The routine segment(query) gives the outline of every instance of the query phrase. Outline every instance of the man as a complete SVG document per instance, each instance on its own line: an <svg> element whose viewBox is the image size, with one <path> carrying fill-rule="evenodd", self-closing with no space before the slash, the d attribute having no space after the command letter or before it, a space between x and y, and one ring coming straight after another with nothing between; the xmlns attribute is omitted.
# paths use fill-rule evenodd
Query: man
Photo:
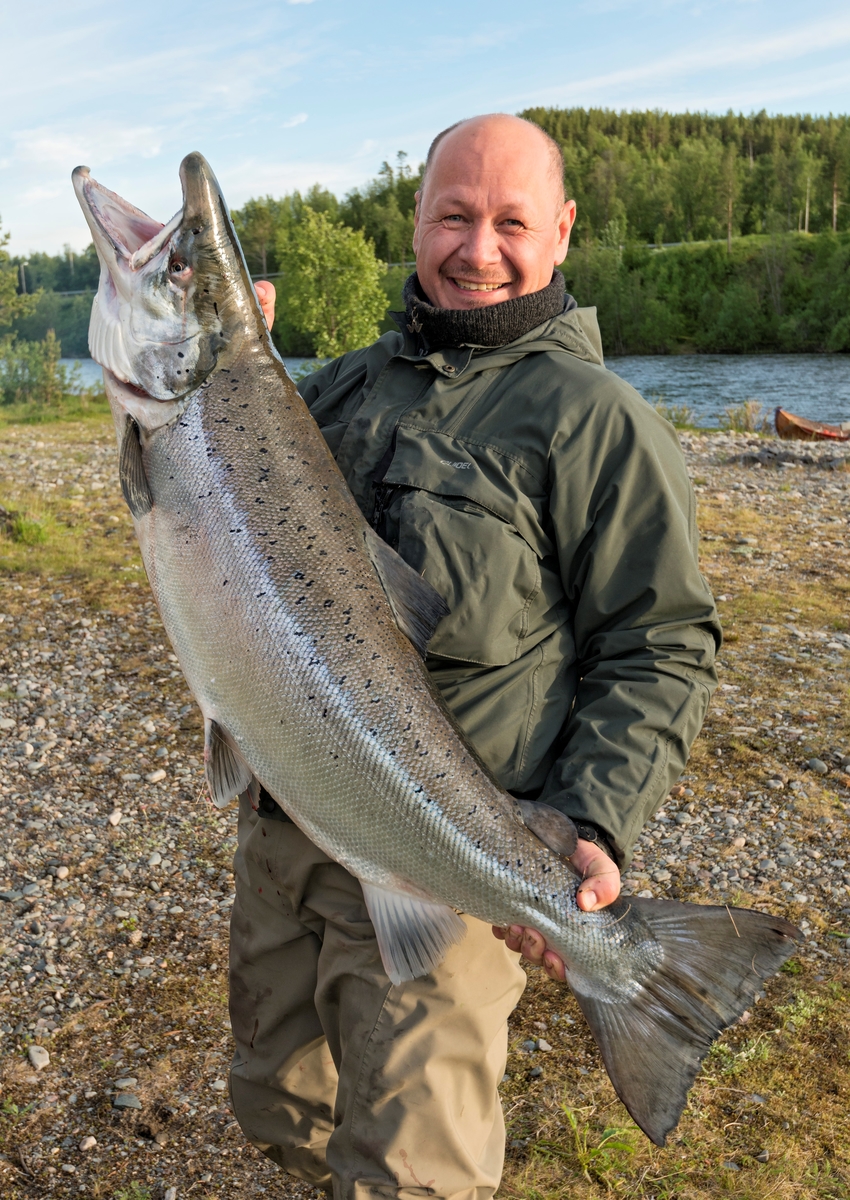
<svg viewBox="0 0 850 1200"><path fill-rule="evenodd" d="M301 390L368 521L445 597L451 610L432 638L427 666L468 737L505 787L521 798L546 801L576 820L581 838L572 860L582 877L578 902L587 912L613 902L632 842L683 767L715 684L713 657L719 631L711 596L697 569L693 500L675 434L630 387L604 369L595 315L566 296L558 266L566 256L576 205L564 198L560 151L536 126L511 116L493 115L460 122L434 140L417 202L415 242L417 273L407 282L400 331L328 365L306 381ZM499 1186L505 1134L497 1092L506 1056L506 1021L525 985L516 952L562 981L565 965L534 929L491 930L466 917L467 935L432 975L397 988L385 977L358 881L318 851L267 796L256 814L242 797L231 959L231 1011L237 1050L230 1081L235 1112L248 1138L288 1171L348 1198L432 1196L484 1200ZM269 283L256 288L271 324L275 295Z"/></svg>

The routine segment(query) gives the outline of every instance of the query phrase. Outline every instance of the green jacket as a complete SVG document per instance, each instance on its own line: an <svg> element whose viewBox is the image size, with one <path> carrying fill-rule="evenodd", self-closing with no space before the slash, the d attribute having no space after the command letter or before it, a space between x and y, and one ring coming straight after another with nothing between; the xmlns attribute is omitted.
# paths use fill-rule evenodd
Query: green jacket
<svg viewBox="0 0 850 1200"><path fill-rule="evenodd" d="M631 386L604 368L594 309L562 314L505 347L449 349L422 355L399 315L400 333L388 333L367 349L347 354L309 377L300 387L365 516L395 549L443 595L450 608L429 645L428 669L467 736L507 790L549 803L602 828L624 862L637 835L683 769L717 680L712 665L721 634L711 593L698 568L694 499L676 433Z"/></svg>

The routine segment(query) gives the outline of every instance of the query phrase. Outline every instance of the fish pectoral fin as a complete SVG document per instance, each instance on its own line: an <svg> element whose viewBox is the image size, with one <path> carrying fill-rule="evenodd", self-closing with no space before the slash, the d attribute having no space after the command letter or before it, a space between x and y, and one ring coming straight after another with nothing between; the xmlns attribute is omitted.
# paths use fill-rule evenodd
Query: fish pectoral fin
<svg viewBox="0 0 850 1200"><path fill-rule="evenodd" d="M424 659L428 643L439 622L450 611L443 597L372 530L366 529L366 543L368 551L399 628L408 638Z"/></svg>
<svg viewBox="0 0 850 1200"><path fill-rule="evenodd" d="M396 985L428 974L441 963L451 945L457 943L465 936L466 926L456 912L448 906L390 890L361 881L368 910L374 927L383 964L389 978Z"/></svg>
<svg viewBox="0 0 850 1200"><path fill-rule="evenodd" d="M517 800L524 824L533 834L549 848L561 857L568 858L575 852L578 836L574 823L567 815L547 804L539 801Z"/></svg>
<svg viewBox="0 0 850 1200"><path fill-rule="evenodd" d="M119 475L123 496L134 518L139 519L152 510L154 501L144 467L139 428L135 420L128 418L125 427L119 454Z"/></svg>
<svg viewBox="0 0 850 1200"><path fill-rule="evenodd" d="M205 718L205 744L204 753L206 778L212 801L219 808L225 808L242 792L248 788L253 778L253 773L233 746L232 741L221 726L214 720Z"/></svg>
<svg viewBox="0 0 850 1200"><path fill-rule="evenodd" d="M634 1120L653 1142L661 1147L679 1120L699 1066L718 1034L739 1019L765 981L795 950L801 932L784 919L750 910L630 897L618 900L609 910L622 922L638 919L656 944L647 943L647 953L655 952L656 962L634 979L634 987L627 999L614 999L601 978L588 984L566 976L597 1042L615 1090Z"/></svg>

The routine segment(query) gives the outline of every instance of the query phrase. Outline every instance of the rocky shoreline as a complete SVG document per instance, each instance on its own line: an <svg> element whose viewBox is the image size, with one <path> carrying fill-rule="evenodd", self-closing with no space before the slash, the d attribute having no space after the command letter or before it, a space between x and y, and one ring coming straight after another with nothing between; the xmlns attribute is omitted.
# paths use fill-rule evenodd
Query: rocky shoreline
<svg viewBox="0 0 850 1200"><path fill-rule="evenodd" d="M13 431L0 450L0 496L9 511L31 504L33 495L75 509L98 543L117 547L108 586L79 571L41 572L35 545L29 570L5 571L0 579L0 958L0 1029L7 1122L0 1165L0 1194L10 1197L105 1196L134 1179L152 1197L301 1196L313 1191L289 1181L244 1143L226 1101L229 1052L224 976L235 822L232 812L217 813L204 797L201 726L142 576L115 480L114 446L106 428L73 431L45 426L34 449L29 431ZM704 570L716 593L729 637L721 654L721 684L688 770L640 837L625 891L767 907L801 921L807 938L800 957L826 972L850 959L850 827L850 612L840 613L841 581L850 578L850 451L831 445L805 445L743 435L694 433L681 436L699 502ZM789 596L768 614L748 598L769 592Z"/></svg>

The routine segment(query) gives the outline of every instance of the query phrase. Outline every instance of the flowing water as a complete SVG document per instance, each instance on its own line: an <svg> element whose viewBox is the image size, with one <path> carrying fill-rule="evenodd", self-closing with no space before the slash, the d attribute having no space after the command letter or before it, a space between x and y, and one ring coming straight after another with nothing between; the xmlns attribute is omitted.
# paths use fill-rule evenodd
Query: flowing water
<svg viewBox="0 0 850 1200"><path fill-rule="evenodd" d="M722 420L725 408L753 399L762 405L766 415L771 417L775 407L780 406L807 418L835 423L850 420L850 355L693 355L608 357L606 365L629 382L651 403L662 401L670 406L685 406L693 412L696 425L716 426ZM79 361L83 386L100 385L101 370L90 358ZM294 358L285 360L290 373L296 375L313 359ZM74 360L62 360L64 365L71 366Z"/></svg>
<svg viewBox="0 0 850 1200"><path fill-rule="evenodd" d="M805 418L833 423L850 420L850 355L697 355L608 357L605 364L634 386L651 403L662 401L669 406L685 406L693 411L695 424L713 426L721 423L725 409L752 399L758 401L771 419L775 408L779 406Z"/></svg>

